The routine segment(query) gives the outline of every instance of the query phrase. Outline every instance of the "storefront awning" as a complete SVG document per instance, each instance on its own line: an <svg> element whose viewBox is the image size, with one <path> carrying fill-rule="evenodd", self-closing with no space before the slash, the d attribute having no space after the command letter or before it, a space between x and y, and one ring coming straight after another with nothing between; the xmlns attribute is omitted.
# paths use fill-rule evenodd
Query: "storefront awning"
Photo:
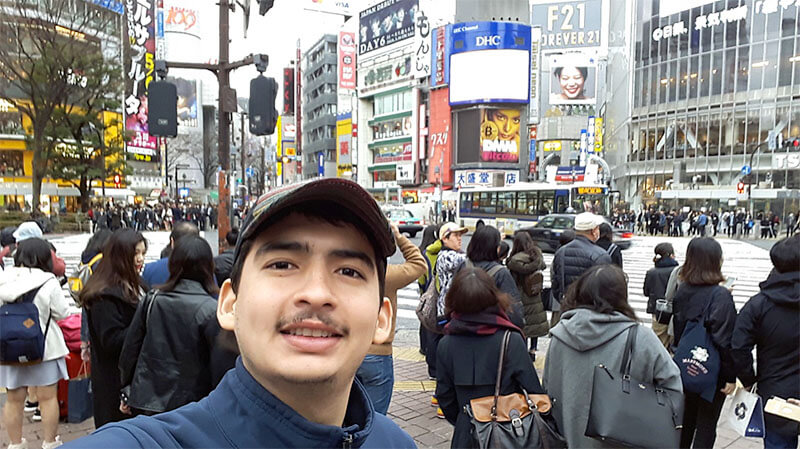
<svg viewBox="0 0 800 449"><path fill-rule="evenodd" d="M395 171L396 169L396 164L394 163L390 163L386 164L376 164L368 167L368 171L370 172L383 171Z"/></svg>
<svg viewBox="0 0 800 449"><path fill-rule="evenodd" d="M0 186L0 195L32 195L32 183L2 183ZM73 187L61 187L55 184L43 183L41 187L41 195L58 196L79 196L79 192L77 188Z"/></svg>

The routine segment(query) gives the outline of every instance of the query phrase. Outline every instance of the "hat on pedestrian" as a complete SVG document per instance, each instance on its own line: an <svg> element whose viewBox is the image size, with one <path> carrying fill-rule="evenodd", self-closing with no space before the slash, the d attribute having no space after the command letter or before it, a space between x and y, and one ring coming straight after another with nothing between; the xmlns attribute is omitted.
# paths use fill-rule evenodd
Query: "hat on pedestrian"
<svg viewBox="0 0 800 449"><path fill-rule="evenodd" d="M261 196L252 207L241 226L234 253L234 260L247 255L240 253L243 242L256 236L263 226L272 217L281 212L307 202L318 201L332 203L348 210L363 226L363 230L369 232L367 236L376 253L376 257L384 259L392 256L396 250L396 246L392 231L387 220L373 197L363 188L353 181L337 178L327 178L289 185L269 192Z"/></svg>
<svg viewBox="0 0 800 449"><path fill-rule="evenodd" d="M34 238L42 238L43 234L41 229L37 223L33 221L28 221L20 224L16 231L12 234L17 244L27 239Z"/></svg>
<svg viewBox="0 0 800 449"><path fill-rule="evenodd" d="M574 231L590 231L604 223L604 219L602 217L589 212L586 212L579 214L575 217L574 226Z"/></svg>
<svg viewBox="0 0 800 449"><path fill-rule="evenodd" d="M460 226L452 222L447 222L441 226L439 231L439 235L441 239L448 238L449 234L456 233L465 233L469 230L466 227Z"/></svg>

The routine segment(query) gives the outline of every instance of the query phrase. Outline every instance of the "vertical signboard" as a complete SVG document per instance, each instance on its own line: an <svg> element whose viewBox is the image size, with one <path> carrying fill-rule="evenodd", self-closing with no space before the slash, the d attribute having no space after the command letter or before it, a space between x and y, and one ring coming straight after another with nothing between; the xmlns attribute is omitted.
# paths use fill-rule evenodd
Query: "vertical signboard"
<svg viewBox="0 0 800 449"><path fill-rule="evenodd" d="M452 25L446 25L434 29L431 34L431 51L432 55L431 72L431 87L437 87L449 83L449 43L451 36Z"/></svg>
<svg viewBox="0 0 800 449"><path fill-rule="evenodd" d="M337 153L337 177L351 178L353 170L352 147L352 136L353 132L352 121L352 115L349 113L345 114L341 114L337 116L337 141L336 145Z"/></svg>
<svg viewBox="0 0 800 449"><path fill-rule="evenodd" d="M431 90L429 98L430 106L429 139L430 156L428 162L428 182L438 184L443 183L448 184L453 182L452 172L450 168L452 164L452 157L451 144L452 140L451 109L449 102L449 88Z"/></svg>
<svg viewBox="0 0 800 449"><path fill-rule="evenodd" d="M149 134L148 121L148 101L147 96L149 83L154 79L155 41L155 5L152 0L140 0L136 2L129 2L131 7L126 16L127 20L126 26L127 34L124 57L126 70L124 110L125 114L125 128L133 137L126 145L128 159L149 162L158 162L159 158L157 139Z"/></svg>
<svg viewBox="0 0 800 449"><path fill-rule="evenodd" d="M178 95L177 104L177 112L178 126L181 128L200 128L200 110L198 104L198 96L197 81L182 78L170 77L166 77L167 81L176 85L177 95Z"/></svg>
<svg viewBox="0 0 800 449"><path fill-rule="evenodd" d="M540 43L542 35L542 31L540 27L532 27L531 32L530 70L530 92L528 118L528 124L538 124L539 120L539 85L540 63Z"/></svg>
<svg viewBox="0 0 800 449"><path fill-rule="evenodd" d="M587 147L586 151L589 153L595 153L595 117L589 115L587 125Z"/></svg>
<svg viewBox="0 0 800 449"><path fill-rule="evenodd" d="M294 72L294 68L284 68L283 75L283 115L293 115L295 106L295 95Z"/></svg>
<svg viewBox="0 0 800 449"><path fill-rule="evenodd" d="M356 50L355 33L340 31L338 37L337 51L338 57L338 84L340 89L355 89L356 85Z"/></svg>
<svg viewBox="0 0 800 449"><path fill-rule="evenodd" d="M595 129L595 133L594 152L598 155L602 157L603 149L603 117L596 117L594 125Z"/></svg>
<svg viewBox="0 0 800 449"><path fill-rule="evenodd" d="M414 78L425 78L431 75L431 51L432 47L431 36L431 23L428 14L430 13L432 0L419 0L419 8L415 17L415 32L413 49L414 53L412 65L412 69Z"/></svg>

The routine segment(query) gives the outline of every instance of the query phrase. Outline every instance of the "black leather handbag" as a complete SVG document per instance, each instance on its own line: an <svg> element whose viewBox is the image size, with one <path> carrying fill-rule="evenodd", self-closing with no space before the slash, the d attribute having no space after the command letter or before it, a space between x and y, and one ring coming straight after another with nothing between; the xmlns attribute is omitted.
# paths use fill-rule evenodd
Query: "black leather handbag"
<svg viewBox="0 0 800 449"><path fill-rule="evenodd" d="M511 333L510 329L506 330L504 336L498 364L494 395L473 399L464 406L464 411L470 418L472 447L481 449L518 448L532 448L559 449L567 447L566 440L558 433L555 421L549 413L551 405L548 395L530 395L522 388L523 392L500 396L500 388L503 364Z"/></svg>
<svg viewBox="0 0 800 449"><path fill-rule="evenodd" d="M602 364L595 367L589 415L585 436L597 439L618 446L646 448L675 448L680 446L684 398L682 393L636 380L630 377L633 349L639 325L629 328L620 373L614 373Z"/></svg>

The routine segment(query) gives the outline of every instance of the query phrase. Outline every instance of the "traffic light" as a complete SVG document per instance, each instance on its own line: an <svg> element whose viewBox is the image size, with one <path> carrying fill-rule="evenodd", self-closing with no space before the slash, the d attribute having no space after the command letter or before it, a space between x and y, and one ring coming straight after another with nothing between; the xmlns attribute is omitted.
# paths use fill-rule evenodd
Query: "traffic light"
<svg viewBox="0 0 800 449"><path fill-rule="evenodd" d="M115 174L113 178L114 183L116 188L119 188L121 184L121 177L119 174Z"/></svg>
<svg viewBox="0 0 800 449"><path fill-rule="evenodd" d="M264 15L273 7L274 1L275 0L258 0L259 6L259 15L263 16Z"/></svg>
<svg viewBox="0 0 800 449"><path fill-rule="evenodd" d="M149 84L148 97L149 108L148 119L149 134L158 137L177 137L177 90L175 85L166 81L153 81Z"/></svg>
<svg viewBox="0 0 800 449"><path fill-rule="evenodd" d="M270 135L274 133L278 117L278 113L275 107L275 103L278 87L278 85L274 78L268 78L261 75L251 80L250 86L249 109L249 128L251 133L255 135Z"/></svg>
<svg viewBox="0 0 800 449"><path fill-rule="evenodd" d="M745 186L744 182L738 182L737 187L737 193L739 194L743 194L744 192Z"/></svg>
<svg viewBox="0 0 800 449"><path fill-rule="evenodd" d="M785 140L783 143L783 148L785 148L793 150L800 150L800 138L792 138Z"/></svg>

